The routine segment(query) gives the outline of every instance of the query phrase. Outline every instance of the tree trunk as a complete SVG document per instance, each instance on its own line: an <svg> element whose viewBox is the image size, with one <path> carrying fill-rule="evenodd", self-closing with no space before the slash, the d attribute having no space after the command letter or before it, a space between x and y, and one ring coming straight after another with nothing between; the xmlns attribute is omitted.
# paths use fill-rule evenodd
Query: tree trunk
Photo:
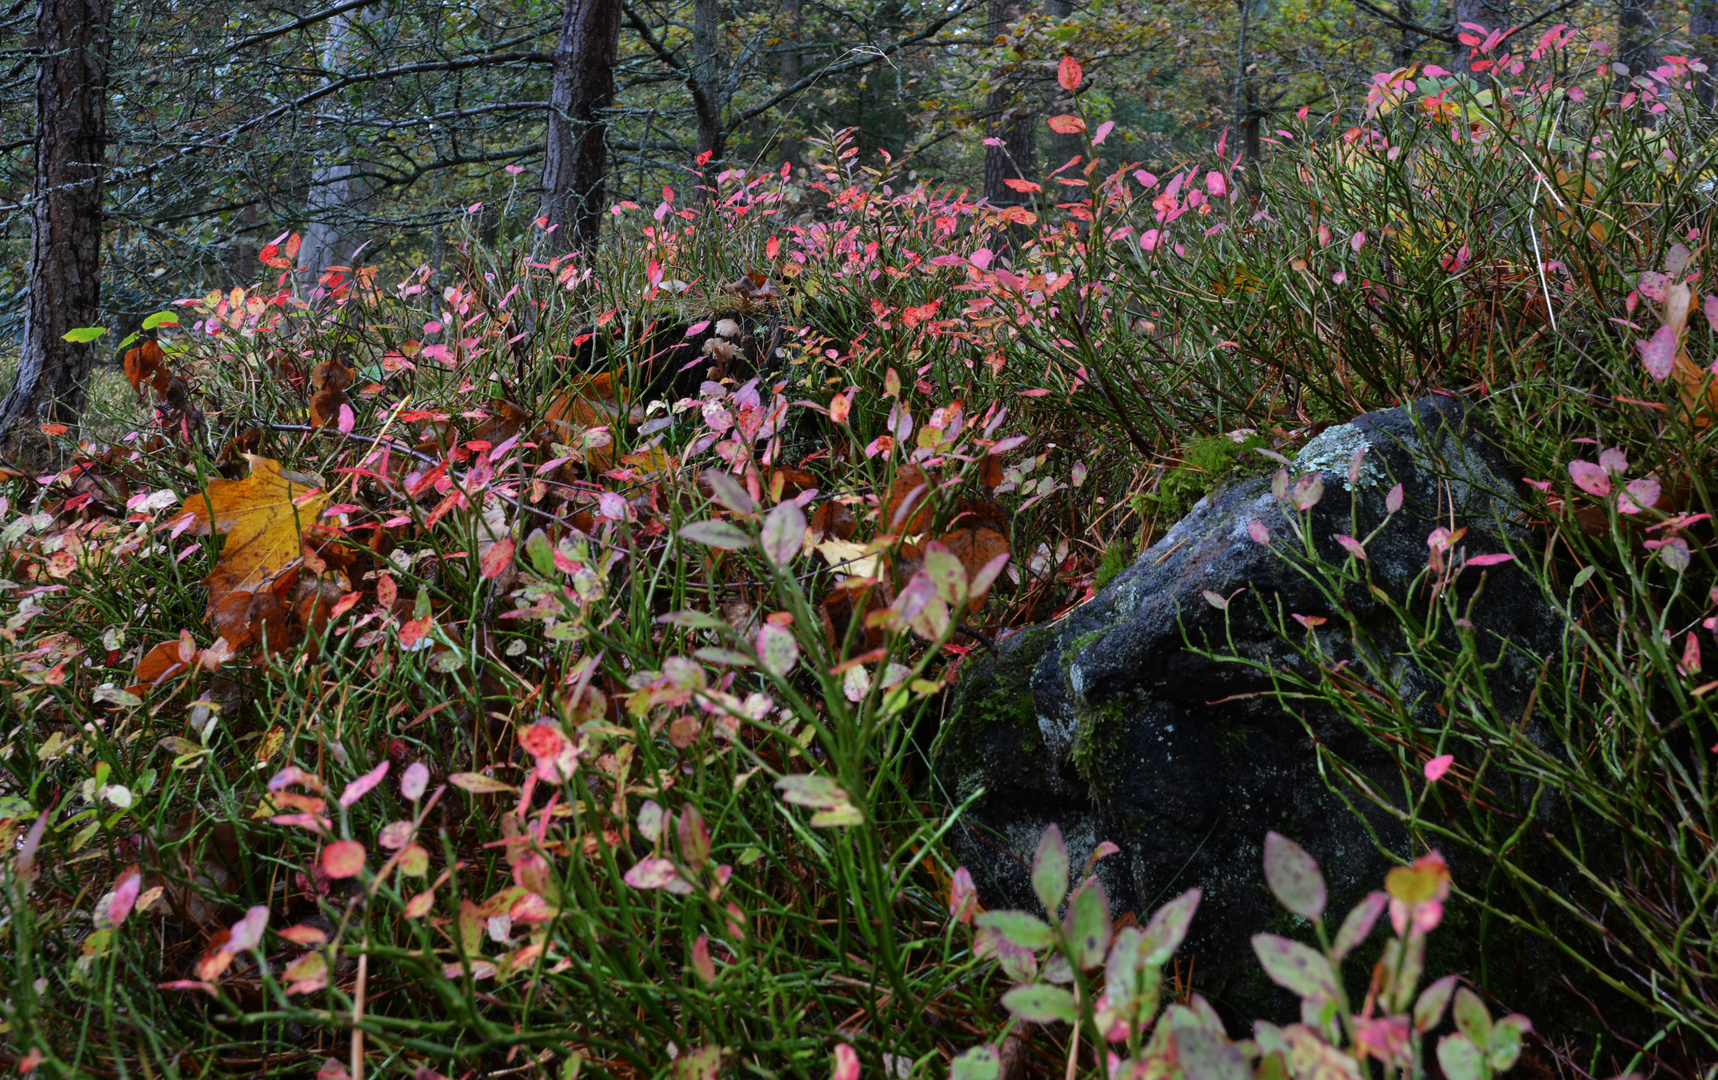
<svg viewBox="0 0 1718 1080"><path fill-rule="evenodd" d="M1709 68L1707 72L1697 73L1696 93L1700 102L1710 109L1714 104L1714 73L1710 70L1711 66L1718 63L1718 0L1693 0L1690 10L1690 30L1692 54L1705 61Z"/></svg>
<svg viewBox="0 0 1718 1080"><path fill-rule="evenodd" d="M1013 190L1006 185L1006 179L1029 179L1028 171L1036 167L1034 109L1012 103L1016 96L1015 79L1011 77L990 94L987 101L990 137L999 140L999 144L986 146L984 177L984 196L992 205L1001 206L1022 204L1030 201L1030 196ZM994 39L1005 35L1009 25L1025 12L1026 0L989 0L989 32Z"/></svg>
<svg viewBox="0 0 1718 1080"><path fill-rule="evenodd" d="M0 434L11 434L16 426L46 420L75 426L85 405L94 346L64 341L68 330L96 325L100 318L100 270L103 173L106 144L106 100L110 38L111 0L39 0L35 38L41 51L35 87L35 166L24 339L16 380L0 406Z"/></svg>
<svg viewBox="0 0 1718 1080"><path fill-rule="evenodd" d="M782 86L791 86L801 78L803 73L803 56L800 46L803 29L802 0L782 0L782 10L787 18L788 42L780 54L779 69ZM781 149L783 159L797 170L800 164L802 150L795 123L791 117L783 121L788 133L782 138Z"/></svg>
<svg viewBox="0 0 1718 1080"><path fill-rule="evenodd" d="M1452 48L1451 67L1454 71L1472 74L1482 79L1486 78L1486 72L1474 72L1471 63L1488 58L1482 55L1475 55L1472 47L1459 41L1459 34L1486 36L1473 30L1471 26L1481 26L1491 30L1502 28L1508 24L1507 0L1452 0L1454 31L1458 36L1458 41Z"/></svg>
<svg viewBox="0 0 1718 1080"><path fill-rule="evenodd" d="M720 17L719 0L694 0L692 92L696 122L696 154L708 163L720 164L725 154L725 129L723 123L723 96L721 86L724 72L720 50Z"/></svg>
<svg viewBox="0 0 1718 1080"><path fill-rule="evenodd" d="M1619 96L1627 92L1628 85L1632 80L1657 66L1657 24L1653 0L1620 0L1618 19L1618 59L1628 70L1627 74L1618 73L1616 91ZM1644 119L1651 115L1643 112L1640 116Z"/></svg>
<svg viewBox="0 0 1718 1080"><path fill-rule="evenodd" d="M312 285L329 266L348 265L365 240L366 231L355 220L373 193L373 184L365 174L370 166L349 147L335 150L330 156L357 159L325 163L314 170L307 198L308 218L297 263ZM340 15L331 20L322 65L331 78L347 70L349 58L359 36L359 20L371 25L387 18L387 5L378 5L352 13Z"/></svg>
<svg viewBox="0 0 1718 1080"><path fill-rule="evenodd" d="M1075 155L1082 155L1085 150L1084 140L1079 133L1064 134L1051 132L1049 138L1047 167L1050 172L1064 167ZM1073 97L1062 90L1057 84L1053 89L1047 102L1048 111L1053 115L1073 112L1074 107ZM1048 15L1057 18L1067 18L1073 14L1072 0L1045 0L1045 10Z"/></svg>
<svg viewBox="0 0 1718 1080"><path fill-rule="evenodd" d="M618 0L567 0L554 62L546 140L541 215L558 227L556 248L590 250L597 244L601 217L604 210L607 163L607 122L603 112L613 107L616 94L615 72L622 9Z"/></svg>

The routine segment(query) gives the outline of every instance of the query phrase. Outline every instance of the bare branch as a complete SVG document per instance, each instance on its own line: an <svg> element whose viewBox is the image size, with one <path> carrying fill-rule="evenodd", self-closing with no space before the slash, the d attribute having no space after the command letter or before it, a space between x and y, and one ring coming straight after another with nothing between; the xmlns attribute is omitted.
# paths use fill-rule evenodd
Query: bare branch
<svg viewBox="0 0 1718 1080"><path fill-rule="evenodd" d="M349 11L383 1L381 0L344 0L346 1L319 12L307 15L291 23L258 33L243 39L230 47L235 52L315 24Z"/></svg>

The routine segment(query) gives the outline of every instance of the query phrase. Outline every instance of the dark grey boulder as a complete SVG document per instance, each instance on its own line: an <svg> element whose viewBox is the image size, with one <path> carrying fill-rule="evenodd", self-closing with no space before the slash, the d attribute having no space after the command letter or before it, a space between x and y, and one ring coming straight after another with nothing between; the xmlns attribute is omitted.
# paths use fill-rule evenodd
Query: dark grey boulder
<svg viewBox="0 0 1718 1080"><path fill-rule="evenodd" d="M1294 716L1280 706L1257 670L1196 655L1186 642L1204 642L1280 666L1302 663L1265 618L1255 594L1285 613L1334 617L1330 602L1278 553L1296 539L1268 475L1213 493L1092 600L1059 622L1012 635L962 680L941 745L936 776L956 804L983 790L953 838L988 904L1035 909L1027 869L1041 829L1054 820L1066 833L1077 868L1101 840L1122 848L1098 865L1115 910L1140 915L1195 885L1205 893L1181 962L1192 964L1194 985L1232 1018L1293 1019L1294 1001L1264 981L1247 941L1264 929L1306 938L1308 928L1272 901L1260 870L1263 838L1272 829L1299 840L1325 867L1336 917L1381 882L1388 863L1373 838L1400 852L1411 850L1401 827L1376 809L1359 815L1321 777L1313 736L1359 767L1368 782L1401 793L1405 767L1347 720L1311 703ZM1404 506L1367 545L1374 584L1400 599L1428 564L1427 536L1437 525L1469 529L1460 545L1468 556L1504 551L1520 480L1473 407L1455 397L1432 397L1328 429L1304 446L1290 474L1321 473L1326 492L1310 514L1311 535L1323 555L1340 564L1336 533L1364 537L1387 520L1387 493L1401 483ZM1561 626L1528 576L1509 564L1489 569L1472 618L1485 641L1511 639L1541 653L1554 651ZM1395 629L1388 609L1356 587L1343 600L1375 641L1390 643ZM1525 701L1536 671L1508 651L1492 679L1499 698ZM1345 656L1344 621L1335 617L1318 629L1330 654ZM1402 671L1404 697L1424 691L1410 665ZM1226 616L1203 595L1236 593ZM1248 534L1255 520L1270 530L1269 549ZM1356 484L1347 480L1353 454L1366 447ZM1469 570L1460 581L1476 585L1481 575Z"/></svg>

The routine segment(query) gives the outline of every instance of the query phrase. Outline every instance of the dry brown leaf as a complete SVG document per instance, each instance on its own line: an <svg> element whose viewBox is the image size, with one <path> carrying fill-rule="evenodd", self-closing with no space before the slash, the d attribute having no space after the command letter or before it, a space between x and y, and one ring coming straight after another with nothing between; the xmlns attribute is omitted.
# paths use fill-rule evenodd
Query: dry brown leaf
<svg viewBox="0 0 1718 1080"><path fill-rule="evenodd" d="M305 532L311 529L330 500L318 478L287 471L274 459L246 454L252 473L241 482L211 477L206 492L187 499L181 511L192 518L191 530L196 536L218 532L226 536L217 564L205 580L210 588L210 618L234 649L255 638L266 623L272 637L278 636L272 621L279 618L282 632L290 606L273 586L285 585L288 591L294 575L282 575L299 561Z"/></svg>
<svg viewBox="0 0 1718 1080"><path fill-rule="evenodd" d="M1685 410L1691 423L1700 428L1711 425L1711 414L1718 413L1718 377L1706 386L1708 372L1693 361L1686 348L1687 325L1694 294L1689 284L1682 283L1668 286L1663 324L1672 329L1678 344L1671 373L1678 382Z"/></svg>
<svg viewBox="0 0 1718 1080"><path fill-rule="evenodd" d="M320 428L332 423L336 423L342 406L350 407L351 401L343 391L336 389L324 389L314 394L309 404L309 416L312 427Z"/></svg>
<svg viewBox="0 0 1718 1080"><path fill-rule="evenodd" d="M585 465L595 472L612 468L615 459L612 439L616 425L627 417L625 387L616 387L612 374L603 373L578 379L574 386L550 404L544 415L556 440L577 448L587 430L597 427L610 428L611 442L607 445L584 449Z"/></svg>
<svg viewBox="0 0 1718 1080"><path fill-rule="evenodd" d="M880 523L882 531L908 535L923 533L929 525L931 516L929 504L930 487L925 472L918 466L910 463L901 466L896 472ZM897 517L910 513L905 520L897 521Z"/></svg>
<svg viewBox="0 0 1718 1080"><path fill-rule="evenodd" d="M165 357L158 343L151 338L125 353L123 364L125 372L141 402L143 398L143 386L145 382L157 377L163 369ZM162 388L158 384L157 391L161 392Z"/></svg>

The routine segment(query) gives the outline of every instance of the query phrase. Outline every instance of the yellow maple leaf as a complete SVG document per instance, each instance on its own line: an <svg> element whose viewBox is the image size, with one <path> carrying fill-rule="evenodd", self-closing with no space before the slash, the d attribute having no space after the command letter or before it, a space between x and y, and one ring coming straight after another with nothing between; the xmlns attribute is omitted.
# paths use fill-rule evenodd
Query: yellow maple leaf
<svg viewBox="0 0 1718 1080"><path fill-rule="evenodd" d="M318 478L285 470L274 459L246 454L252 473L241 482L211 477L205 492L188 498L181 509L194 520L190 530L195 535L208 535L213 531L226 535L219 560L207 579L214 602L221 594L254 590L301 557L301 538L331 501Z"/></svg>

